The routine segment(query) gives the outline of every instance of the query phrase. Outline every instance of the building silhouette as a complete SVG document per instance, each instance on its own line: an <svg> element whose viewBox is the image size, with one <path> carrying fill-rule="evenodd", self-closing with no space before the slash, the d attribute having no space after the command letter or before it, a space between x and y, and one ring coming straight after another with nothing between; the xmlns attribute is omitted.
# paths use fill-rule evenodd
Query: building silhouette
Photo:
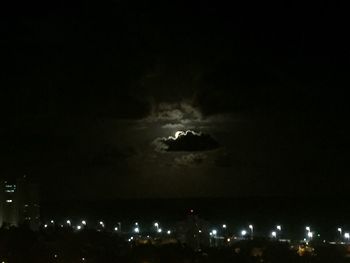
<svg viewBox="0 0 350 263"><path fill-rule="evenodd" d="M24 176L15 180L3 180L0 184L0 227L6 227L24 225L28 226L33 230L38 230L40 223L40 216L39 193L39 189L37 184L32 182L25 174Z"/></svg>

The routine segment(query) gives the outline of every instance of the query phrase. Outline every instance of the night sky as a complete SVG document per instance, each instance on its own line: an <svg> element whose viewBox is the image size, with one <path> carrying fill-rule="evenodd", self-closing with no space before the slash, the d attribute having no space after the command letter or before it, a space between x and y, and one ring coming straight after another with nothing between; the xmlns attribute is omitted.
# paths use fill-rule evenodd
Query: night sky
<svg viewBox="0 0 350 263"><path fill-rule="evenodd" d="M216 1L116 1L57 1L10 3L2 7L0 16L1 76L0 174L2 178L13 178L26 174L41 184L43 198L47 200L94 200L124 198L159 198L277 196L326 196L349 195L349 104L346 92L350 87L349 68L348 14L344 7L321 2L311 4L295 1L290 4L240 1L236 4Z"/></svg>

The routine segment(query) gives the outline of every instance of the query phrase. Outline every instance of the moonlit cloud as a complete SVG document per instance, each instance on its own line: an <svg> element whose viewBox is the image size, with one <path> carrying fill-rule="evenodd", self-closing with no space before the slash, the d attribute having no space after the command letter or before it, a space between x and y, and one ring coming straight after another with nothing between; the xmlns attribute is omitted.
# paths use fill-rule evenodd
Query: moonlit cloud
<svg viewBox="0 0 350 263"><path fill-rule="evenodd" d="M163 102L165 103L160 103L153 106L150 116L146 120L150 122L172 122L172 124L177 124L175 123L182 124L187 123L191 121L197 121L202 119L202 115L199 110L187 102L173 103L169 103Z"/></svg>
<svg viewBox="0 0 350 263"><path fill-rule="evenodd" d="M189 130L187 131L180 131L176 132L175 136L170 136L167 138L160 138L155 140L156 149L158 150L170 152L185 151L207 151L216 149L220 146L218 142L208 134L198 133L194 131Z"/></svg>

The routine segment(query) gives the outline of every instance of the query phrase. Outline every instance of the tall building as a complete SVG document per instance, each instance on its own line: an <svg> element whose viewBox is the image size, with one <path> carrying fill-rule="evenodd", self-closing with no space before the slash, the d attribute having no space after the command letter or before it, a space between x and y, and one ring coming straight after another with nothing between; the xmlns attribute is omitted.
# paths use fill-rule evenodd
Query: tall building
<svg viewBox="0 0 350 263"><path fill-rule="evenodd" d="M7 225L11 226L12 225L18 225L18 219L16 201L16 194L17 192L16 185L15 181L12 181L6 180L1 182L0 205L0 225L2 226Z"/></svg>
<svg viewBox="0 0 350 263"><path fill-rule="evenodd" d="M0 226L18 226L24 224L28 225L32 230L37 230L40 224L40 215L39 196L39 192L38 185L30 181L27 176L23 176L15 181L11 181L7 180L1 182L0 189Z"/></svg>

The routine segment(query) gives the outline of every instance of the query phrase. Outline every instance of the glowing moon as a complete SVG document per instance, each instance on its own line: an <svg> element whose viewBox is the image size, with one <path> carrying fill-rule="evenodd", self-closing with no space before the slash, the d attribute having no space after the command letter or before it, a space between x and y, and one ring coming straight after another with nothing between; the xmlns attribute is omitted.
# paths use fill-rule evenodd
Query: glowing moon
<svg viewBox="0 0 350 263"><path fill-rule="evenodd" d="M175 134L175 138L178 138L179 136L180 135L184 132L180 131L177 131Z"/></svg>

